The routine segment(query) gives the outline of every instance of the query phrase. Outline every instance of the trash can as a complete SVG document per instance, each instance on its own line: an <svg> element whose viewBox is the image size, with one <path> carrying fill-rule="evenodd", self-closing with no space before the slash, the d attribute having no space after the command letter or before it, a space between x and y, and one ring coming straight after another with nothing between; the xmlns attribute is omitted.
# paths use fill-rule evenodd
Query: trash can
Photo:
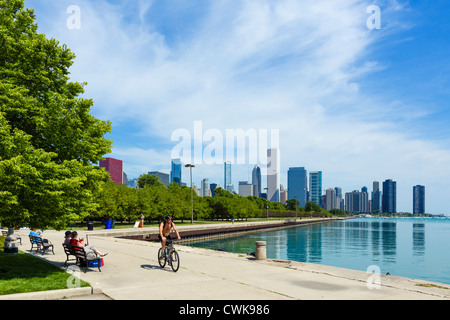
<svg viewBox="0 0 450 320"><path fill-rule="evenodd" d="M88 222L88 231L93 231L94 230L94 226L93 222Z"/></svg>
<svg viewBox="0 0 450 320"><path fill-rule="evenodd" d="M111 229L115 229L115 227L116 221L114 220L112 220L111 227Z"/></svg>
<svg viewBox="0 0 450 320"><path fill-rule="evenodd" d="M105 221L105 229L111 229L112 224L112 220L109 220Z"/></svg>

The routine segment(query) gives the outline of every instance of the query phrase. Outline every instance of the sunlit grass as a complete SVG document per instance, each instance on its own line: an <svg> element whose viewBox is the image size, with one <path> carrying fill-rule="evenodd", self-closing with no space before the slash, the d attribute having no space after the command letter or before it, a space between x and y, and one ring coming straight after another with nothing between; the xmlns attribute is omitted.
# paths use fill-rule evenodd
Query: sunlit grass
<svg viewBox="0 0 450 320"><path fill-rule="evenodd" d="M67 272L43 260L19 251L19 254L10 254L4 253L4 243L5 237L0 237L0 295L23 293L42 291L63 289L67 289L67 279L71 276ZM86 287L91 286L87 283L81 280L81 286Z"/></svg>

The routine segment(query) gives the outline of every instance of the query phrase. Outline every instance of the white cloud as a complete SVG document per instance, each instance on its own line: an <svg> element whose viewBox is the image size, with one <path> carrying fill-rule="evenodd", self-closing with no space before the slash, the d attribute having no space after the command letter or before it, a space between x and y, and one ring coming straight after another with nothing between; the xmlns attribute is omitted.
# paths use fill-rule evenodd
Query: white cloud
<svg viewBox="0 0 450 320"><path fill-rule="evenodd" d="M65 10L58 10L59 19L52 25L46 25L46 33L66 43L78 55L72 70L73 79L89 82L86 94L97 102L94 110L99 117L118 123L136 126L136 131L158 137L166 143L170 142L171 133L178 128L192 129L195 120L202 120L205 127L222 130L244 128L265 129L280 129L281 157L283 177L289 166L306 166L308 170L324 170L324 187L342 186L345 192L367 185L371 189L372 180L397 179L402 189L399 193L399 210L412 210L412 184L425 184L429 191L428 203L440 203L449 187L443 188L435 179L449 179L445 164L449 157L449 151L427 141L413 140L389 119L414 119L423 114L421 110L412 113L395 105L385 97L371 97L359 88L362 77L387 67L370 58L369 52L383 34L383 30L377 34L366 29L366 9L370 2L353 0L342 1L254 0L231 1L217 0L205 3L209 8L189 32L170 36L146 18L154 9L154 2L139 1L135 15L127 9L128 1L116 6L104 1L79 1L83 17L81 30L69 30L60 26L65 17ZM126 149L116 146L113 154L129 162L129 175L170 165L170 150L158 150L150 141L148 147ZM391 21L383 20L387 35L392 34L396 26L406 27L394 20L394 12L404 10L395 2L385 10ZM196 168L197 174L222 184L223 167ZM234 182L248 179L242 169ZM62 1L58 7L63 8L66 3ZM168 35L177 41L167 41ZM190 21L181 21L188 26Z"/></svg>

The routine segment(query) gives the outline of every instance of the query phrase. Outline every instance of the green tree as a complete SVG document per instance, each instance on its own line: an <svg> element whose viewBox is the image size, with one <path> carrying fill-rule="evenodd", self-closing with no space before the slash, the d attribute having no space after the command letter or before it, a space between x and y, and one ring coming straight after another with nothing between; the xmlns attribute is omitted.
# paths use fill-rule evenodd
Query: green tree
<svg viewBox="0 0 450 320"><path fill-rule="evenodd" d="M111 151L111 141L104 138L105 134L111 130L111 123L96 119L89 112L93 104L93 100L78 98L84 91L85 83L69 82L69 69L73 62L75 56L65 45L61 45L54 39L48 39L42 34L38 33L33 10L24 8L24 0L0 0L0 129L2 133L0 156L0 222L7 226L21 226L27 224L31 227L62 229L68 221L81 219L96 209L93 194L100 182L107 178L105 171L95 166L103 156Z"/></svg>
<svg viewBox="0 0 450 320"><path fill-rule="evenodd" d="M305 212L321 212L321 209L319 205L314 202L310 201L308 201L305 206Z"/></svg>
<svg viewBox="0 0 450 320"><path fill-rule="evenodd" d="M164 187L164 185L159 179L156 175L144 174L138 177L137 183L139 188L144 188L145 186L149 186Z"/></svg>

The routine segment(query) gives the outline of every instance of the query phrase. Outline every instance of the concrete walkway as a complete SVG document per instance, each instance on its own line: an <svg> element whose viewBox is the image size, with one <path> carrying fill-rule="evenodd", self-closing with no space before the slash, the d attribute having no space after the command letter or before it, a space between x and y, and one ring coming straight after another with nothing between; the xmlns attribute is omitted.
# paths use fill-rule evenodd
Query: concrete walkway
<svg viewBox="0 0 450 320"><path fill-rule="evenodd" d="M365 272L344 269L313 264L274 260L256 261L253 257L190 247L189 245L176 245L180 255L181 267L176 274L167 266L163 270L158 266L157 255L160 244L134 240L113 238L108 236L119 233L134 234L135 229L123 230L78 231L80 238L89 235L89 244L96 246L101 252L108 252L102 272L94 267L81 274L81 278L89 283L97 290L93 293L102 293L113 300L159 300L163 299L178 300L289 300L293 299L308 300L326 299L331 300L409 300L450 299L450 289L450 285L438 284L392 276L381 276L381 289L369 290L366 283L370 275ZM62 245L65 232L47 231L43 234L55 245L55 254L35 254L62 268L66 258ZM30 247L26 229L16 232L23 237L20 250L28 252ZM138 231L144 233L154 232L154 227ZM416 286L418 284L428 284L432 287ZM443 289L437 286L449 288Z"/></svg>

